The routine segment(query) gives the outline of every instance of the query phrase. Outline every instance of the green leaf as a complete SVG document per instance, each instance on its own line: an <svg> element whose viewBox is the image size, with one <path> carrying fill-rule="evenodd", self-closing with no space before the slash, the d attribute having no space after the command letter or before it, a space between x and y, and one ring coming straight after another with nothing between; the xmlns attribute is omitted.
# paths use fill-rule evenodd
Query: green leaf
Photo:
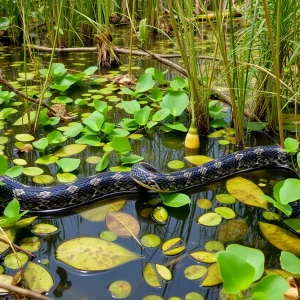
<svg viewBox="0 0 300 300"><path fill-rule="evenodd" d="M106 169L109 165L110 164L109 159L109 152L106 152L101 159L101 160L96 167L96 171L100 172Z"/></svg>
<svg viewBox="0 0 300 300"><path fill-rule="evenodd" d="M13 167L7 170L5 173L6 176L13 178L20 176L23 172L24 170L23 166L17 166Z"/></svg>
<svg viewBox="0 0 300 300"><path fill-rule="evenodd" d="M293 138L286 138L284 142L285 148L286 151L290 153L292 153L297 152L299 145L297 140Z"/></svg>
<svg viewBox="0 0 300 300"><path fill-rule="evenodd" d="M170 81L170 87L175 91L183 89L186 87L186 83L185 79L184 79L180 77L175 77L174 80Z"/></svg>
<svg viewBox="0 0 300 300"><path fill-rule="evenodd" d="M294 274L300 274L300 259L295 255L289 252L283 251L281 253L281 259L280 257L281 265L282 269L283 269Z"/></svg>
<svg viewBox="0 0 300 300"><path fill-rule="evenodd" d="M138 155L132 154L130 154L126 156L125 155L121 156L121 159L120 159L122 163L122 165L130 164L134 164L143 160L145 158L143 157Z"/></svg>
<svg viewBox="0 0 300 300"><path fill-rule="evenodd" d="M130 89L128 88L121 88L122 93L125 94L135 97L136 97L136 93Z"/></svg>
<svg viewBox="0 0 300 300"><path fill-rule="evenodd" d="M58 156L56 156L52 154L48 155L46 155L38 158L35 162L37 164L47 165L55 163L58 159Z"/></svg>
<svg viewBox="0 0 300 300"><path fill-rule="evenodd" d="M96 131L100 131L100 130L105 119L103 115L97 111L94 111L90 116L83 120L83 123L88 126L93 130Z"/></svg>
<svg viewBox="0 0 300 300"><path fill-rule="evenodd" d="M38 149L41 150L45 150L43 149L47 148L48 144L49 144L47 138L43 137L45 138L42 138L34 142L33 141L33 146Z"/></svg>
<svg viewBox="0 0 300 300"><path fill-rule="evenodd" d="M100 143L100 139L99 136L91 134L87 134L89 135L85 135L80 138L76 140L75 141L76 144L84 144L94 146Z"/></svg>
<svg viewBox="0 0 300 300"><path fill-rule="evenodd" d="M151 109L149 106L145 106L145 107L139 110L134 112L134 118L136 122L140 125L145 125L147 122L149 118Z"/></svg>
<svg viewBox="0 0 300 300"><path fill-rule="evenodd" d="M159 194L159 195L162 200L164 204L164 205L172 207L180 207L191 203L191 202L190 198L186 195L181 193L173 193L171 194Z"/></svg>
<svg viewBox="0 0 300 300"><path fill-rule="evenodd" d="M106 102L98 100L99 99L95 99L93 102L93 105L97 111L103 114L106 114L108 110L108 106Z"/></svg>
<svg viewBox="0 0 300 300"><path fill-rule="evenodd" d="M114 123L104 122L101 128L101 131L104 132L104 133L109 135L115 127L116 125Z"/></svg>
<svg viewBox="0 0 300 300"><path fill-rule="evenodd" d="M116 151L120 153L127 152L127 151L131 151L131 146L128 138L126 137L124 137L114 136L111 142L111 147Z"/></svg>
<svg viewBox="0 0 300 300"><path fill-rule="evenodd" d="M1 110L0 113L0 120L6 119L9 115L14 114L18 112L19 111L13 108L5 108Z"/></svg>
<svg viewBox="0 0 300 300"><path fill-rule="evenodd" d="M290 216L292 212L292 208L291 205L287 204L288 205L284 205L279 202L278 202L272 198L266 195L262 195L261 197L262 199L267 201L273 204L274 206L275 207L285 214L286 216Z"/></svg>
<svg viewBox="0 0 300 300"><path fill-rule="evenodd" d="M284 181L284 182L281 188L280 187L279 196L280 202L283 204L287 204L294 201L298 200L300 197L300 180L298 179L293 178L289 178L285 180Z"/></svg>
<svg viewBox="0 0 300 300"><path fill-rule="evenodd" d="M64 136L63 136L61 132L57 130L54 130L54 131L50 133L47 135L47 139L49 144L58 144L63 142L66 141L66 137Z"/></svg>
<svg viewBox="0 0 300 300"><path fill-rule="evenodd" d="M0 30L6 30L9 25L10 27L10 20L6 17L0 17Z"/></svg>
<svg viewBox="0 0 300 300"><path fill-rule="evenodd" d="M98 69L98 67L96 66L91 66L82 72L86 75L91 75L95 73Z"/></svg>
<svg viewBox="0 0 300 300"><path fill-rule="evenodd" d="M262 280L255 285L252 290L252 297L249 299L261 299L260 295L264 295L264 299L271 300L283 300L285 299L284 294L289 288L290 287L289 282L285 279L278 275L272 274L265 276Z"/></svg>
<svg viewBox="0 0 300 300"><path fill-rule="evenodd" d="M243 259L252 266L255 270L254 281L256 281L262 277L264 270L264 266L265 260L263 252L257 249L256 249L235 244L231 244L226 248L226 252L229 252L238 256L242 259Z"/></svg>
<svg viewBox="0 0 300 300"><path fill-rule="evenodd" d="M154 101L161 101L163 97L163 94L159 88L156 88L152 90L150 95L149 98Z"/></svg>
<svg viewBox="0 0 300 300"><path fill-rule="evenodd" d="M260 131L264 129L265 127L265 125L263 123L259 122L252 122L248 121L246 124L246 127L248 131Z"/></svg>
<svg viewBox="0 0 300 300"><path fill-rule="evenodd" d="M28 117L27 112L25 115L21 117L16 121L15 122L13 125L16 126L24 125L28 124ZM36 111L30 111L30 120L32 123L35 119L36 115Z"/></svg>
<svg viewBox="0 0 300 300"><path fill-rule="evenodd" d="M67 136L68 137L75 137L82 131L83 127L81 124L82 123L79 123L73 126L71 126L65 131L64 131L63 135Z"/></svg>
<svg viewBox="0 0 300 300"><path fill-rule="evenodd" d="M163 125L174 130L182 131L183 132L187 132L188 130L182 123L176 122L172 124L168 123L166 123Z"/></svg>
<svg viewBox="0 0 300 300"><path fill-rule="evenodd" d="M118 124L123 128L130 131L135 131L138 127L138 125L134 119L127 118L123 118L125 119L122 119L120 123Z"/></svg>
<svg viewBox="0 0 300 300"><path fill-rule="evenodd" d="M79 153L83 151L87 147L86 145L70 144L65 146L64 146L54 153L56 156L63 157L74 155Z"/></svg>
<svg viewBox="0 0 300 300"><path fill-rule="evenodd" d="M297 160L298 168L300 168L300 152L298 152L297 155Z"/></svg>
<svg viewBox="0 0 300 300"><path fill-rule="evenodd" d="M284 223L292 229L297 232L300 233L300 218L291 218L283 220Z"/></svg>
<svg viewBox="0 0 300 300"><path fill-rule="evenodd" d="M129 114L134 114L134 112L140 110L140 105L138 101L137 100L133 100L131 101L124 101L123 104L123 109Z"/></svg>
<svg viewBox="0 0 300 300"><path fill-rule="evenodd" d="M0 176L4 174L8 169L8 162L7 158L3 155L0 155Z"/></svg>
<svg viewBox="0 0 300 300"><path fill-rule="evenodd" d="M152 117L152 121L158 122L163 120L170 114L170 110L166 108L164 108L160 110L155 113Z"/></svg>
<svg viewBox="0 0 300 300"><path fill-rule="evenodd" d="M145 69L145 73L148 73L152 75L153 79L158 81L161 84L163 84L167 82L164 78L164 74L168 72L168 70L167 70L164 72L162 72L158 69L152 67Z"/></svg>
<svg viewBox="0 0 300 300"><path fill-rule="evenodd" d="M149 90L153 87L155 83L153 79L152 80L152 75L148 73L144 73L139 79L136 86L136 92L138 93L142 93Z"/></svg>
<svg viewBox="0 0 300 300"><path fill-rule="evenodd" d="M80 159L70 158L63 158L57 161L56 160L57 165L64 171L62 172L71 172L75 170L79 167L80 163Z"/></svg>
<svg viewBox="0 0 300 300"><path fill-rule="evenodd" d="M17 199L13 199L13 200L9 202L5 209L3 214L8 218L11 218L19 215L20 209L20 205L18 200Z"/></svg>
<svg viewBox="0 0 300 300"><path fill-rule="evenodd" d="M141 20L139 26L139 38L140 38L142 45L145 42L148 36L149 31L147 27L147 19L145 18Z"/></svg>
<svg viewBox="0 0 300 300"><path fill-rule="evenodd" d="M226 292L232 294L236 294L249 288L253 282L255 275L255 271L254 267L244 260L235 254L230 252L224 251L218 251L217 254L217 261L220 268L220 272L223 282L223 286Z"/></svg>
<svg viewBox="0 0 300 300"><path fill-rule="evenodd" d="M173 116L177 116L181 115L183 111L188 107L189 101L188 97L186 93L182 91L169 91L163 98L162 102L160 104L162 108L166 108L170 110L170 114Z"/></svg>

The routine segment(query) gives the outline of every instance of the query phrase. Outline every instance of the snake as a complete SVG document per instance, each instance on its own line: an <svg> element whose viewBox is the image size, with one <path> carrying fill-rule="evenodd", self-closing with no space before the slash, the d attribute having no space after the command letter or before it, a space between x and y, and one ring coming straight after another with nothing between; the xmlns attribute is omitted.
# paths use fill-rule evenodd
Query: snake
<svg viewBox="0 0 300 300"><path fill-rule="evenodd" d="M81 178L71 183L52 186L45 186L41 187L25 185L12 178L5 176L0 176L0 206L5 207L14 197L18 200L22 210L28 210L34 212L49 212L76 207L94 202L100 200L131 193L140 194L150 190L159 193L169 193L183 191L199 186L207 185L215 181L220 180L238 173L248 171L269 167L273 167L289 169L294 171L291 159L291 154L287 153L279 146L260 146L238 151L198 166L170 173L163 173L143 161L133 165L130 172L104 172L89 177Z"/></svg>

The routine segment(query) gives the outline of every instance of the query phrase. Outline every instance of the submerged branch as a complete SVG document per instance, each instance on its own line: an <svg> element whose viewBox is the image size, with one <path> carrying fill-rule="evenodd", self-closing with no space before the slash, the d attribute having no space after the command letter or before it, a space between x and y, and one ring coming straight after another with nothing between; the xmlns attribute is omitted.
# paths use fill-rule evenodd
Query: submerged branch
<svg viewBox="0 0 300 300"><path fill-rule="evenodd" d="M29 96L23 93L12 86L3 76L1 70L0 71L0 84L2 84L8 89L13 92L20 97L29 101L37 105L39 104L39 100ZM71 117L64 116L62 115L58 115L56 111L47 104L43 103L40 105L46 108L55 116L59 117L64 120L70 120L73 118Z"/></svg>
<svg viewBox="0 0 300 300"><path fill-rule="evenodd" d="M11 245L16 249L21 251L27 255L32 257L33 258L37 258L35 257L37 256L32 253L26 250L25 250L17 245L13 243L10 243L6 240L2 238L0 238L0 242L2 242L6 244Z"/></svg>

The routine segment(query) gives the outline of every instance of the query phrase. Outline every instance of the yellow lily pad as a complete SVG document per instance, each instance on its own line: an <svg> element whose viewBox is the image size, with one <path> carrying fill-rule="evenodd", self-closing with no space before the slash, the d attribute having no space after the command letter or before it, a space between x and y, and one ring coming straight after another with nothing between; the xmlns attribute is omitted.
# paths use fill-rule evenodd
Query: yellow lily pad
<svg viewBox="0 0 300 300"><path fill-rule="evenodd" d="M215 263L217 261L216 257L216 253L209 252L201 250L197 250L199 251L195 251L191 253L190 252L190 256L197 261L205 263Z"/></svg>
<svg viewBox="0 0 300 300"><path fill-rule="evenodd" d="M109 285L109 287L108 289L111 293L112 298L117 299L124 299L130 296L132 289L130 283L124 280L118 280Z"/></svg>
<svg viewBox="0 0 300 300"><path fill-rule="evenodd" d="M213 132L208 135L209 138L218 138L223 136L224 135L224 131L222 130L217 131Z"/></svg>
<svg viewBox="0 0 300 300"><path fill-rule="evenodd" d="M265 200L260 197L265 194L263 192L256 184L248 180L241 177L234 177L236 178L229 179L226 183L226 187L228 192L234 197L241 202L247 205L263 208L263 209L268 210L268 201Z"/></svg>
<svg viewBox="0 0 300 300"><path fill-rule="evenodd" d="M232 195L228 194L217 194L216 196L216 200L221 203L228 204L232 204L236 202L236 200Z"/></svg>
<svg viewBox="0 0 300 300"><path fill-rule="evenodd" d="M153 210L153 214L152 215L154 219L158 222L163 223L165 223L168 218L168 213L164 207L159 206L157 207Z"/></svg>
<svg viewBox="0 0 300 300"><path fill-rule="evenodd" d="M235 213L231 208L227 207L217 207L213 210L216 211L214 212L218 214L225 219L232 219L236 217L236 214Z"/></svg>
<svg viewBox="0 0 300 300"><path fill-rule="evenodd" d="M165 251L170 249L174 247L174 246L179 244L182 240L182 238L178 237L174 238L173 238L166 241L162 244L162 251Z"/></svg>
<svg viewBox="0 0 300 300"><path fill-rule="evenodd" d="M198 207L202 209L210 209L212 206L212 201L211 201L208 199L198 199L197 202L196 201Z"/></svg>
<svg viewBox="0 0 300 300"><path fill-rule="evenodd" d="M144 300L165 300L163 298L157 295L148 295L143 298L141 299Z"/></svg>
<svg viewBox="0 0 300 300"><path fill-rule="evenodd" d="M39 235L46 235L56 233L60 230L55 226L51 224L43 223L39 223L33 226L35 227L32 228L32 232Z"/></svg>
<svg viewBox="0 0 300 300"><path fill-rule="evenodd" d="M55 163L59 158L58 156L54 155L50 154L52 155L46 155L38 158L35 162L37 164L47 165Z"/></svg>
<svg viewBox="0 0 300 300"><path fill-rule="evenodd" d="M121 199L123 200L113 200L115 201L109 200L105 201L95 205L93 205L97 207L92 208L81 213L79 214L84 218L89 220L92 222L97 222L105 220L106 214L109 212L113 212L118 211L125 205L126 201L126 200Z"/></svg>
<svg viewBox="0 0 300 300"><path fill-rule="evenodd" d="M17 252L15 253L11 253L5 256L4 263L8 268L15 270L20 268L27 263L28 259L28 256L25 254L21 252Z"/></svg>
<svg viewBox="0 0 300 300"><path fill-rule="evenodd" d="M279 249L282 250L290 252L298 256L300 256L300 247L299 249L300 242L300 238L296 236L296 235L289 231L276 225L260 222L258 222L259 226L260 229L265 238L272 244Z"/></svg>
<svg viewBox="0 0 300 300"><path fill-rule="evenodd" d="M27 237L29 238L25 238L20 241L20 247L25 250L32 252L35 252L39 250L42 242L41 243L41 239L37 237Z"/></svg>
<svg viewBox="0 0 300 300"><path fill-rule="evenodd" d="M225 223L222 224L218 229L217 236L217 240L222 243L225 243L239 240L245 236L248 232L248 227L247 223L245 219L238 219L236 220L230 220Z"/></svg>
<svg viewBox="0 0 300 300"><path fill-rule="evenodd" d="M152 264L150 263L146 263L146 264L143 271L143 276L146 283L152 287L160 288L162 286L157 273L156 273L154 268Z"/></svg>
<svg viewBox="0 0 300 300"><path fill-rule="evenodd" d="M202 283L202 286L205 287L209 287L218 285L222 283L222 279L220 273L219 267L217 263L215 263L209 266L207 272L208 272L206 277Z"/></svg>
<svg viewBox="0 0 300 300"><path fill-rule="evenodd" d="M213 158L207 156L201 155L193 155L195 156L190 156L184 157L187 161L195 165L201 165L214 160Z"/></svg>
<svg viewBox="0 0 300 300"><path fill-rule="evenodd" d="M25 169L24 167L23 173L28 176L36 176L40 175L44 173L44 170L40 168L36 167L26 167Z"/></svg>
<svg viewBox="0 0 300 300"><path fill-rule="evenodd" d="M15 228L18 229L28 226L37 219L37 216L33 216L33 217L24 218L20 220L15 224Z"/></svg>
<svg viewBox="0 0 300 300"><path fill-rule="evenodd" d="M205 226L215 226L220 224L222 220L222 218L219 214L209 212L211 213L206 213L202 215L198 218L198 223Z"/></svg>
<svg viewBox="0 0 300 300"><path fill-rule="evenodd" d="M99 271L111 269L118 266L134 260L142 258L142 256L136 254L114 243L102 240L97 238L91 237L81 237L73 239L64 242L58 247L55 254L57 259L77 269L85 271Z"/></svg>
<svg viewBox="0 0 300 300"><path fill-rule="evenodd" d="M99 156L90 156L86 158L86 162L92 164L97 164L101 161L101 157Z"/></svg>
<svg viewBox="0 0 300 300"><path fill-rule="evenodd" d="M221 242L217 241L207 241L209 242L205 243L204 247L207 251L211 252L215 252L220 251L225 249L224 245Z"/></svg>
<svg viewBox="0 0 300 300"><path fill-rule="evenodd" d="M265 219L271 221L278 221L280 220L280 216L276 213L272 212L264 211L263 214L262 214Z"/></svg>
<svg viewBox="0 0 300 300"><path fill-rule="evenodd" d="M180 246L176 246L170 249L163 251L163 254L167 256L172 256L177 255L181 253L186 249L186 245L178 245Z"/></svg>
<svg viewBox="0 0 300 300"><path fill-rule="evenodd" d="M168 281L172 279L172 274L170 270L165 266L160 264L155 264L156 269L158 273L164 280Z"/></svg>
<svg viewBox="0 0 300 300"><path fill-rule="evenodd" d="M26 285L26 287L32 291L39 293L44 293L49 291L53 286L54 282L52 277L50 273L42 266L38 264L33 262L29 262L27 267L24 272L24 278Z"/></svg>
<svg viewBox="0 0 300 300"><path fill-rule="evenodd" d="M53 177L50 175L37 175L39 176L35 176L32 178L33 182L37 183L38 184L49 184L53 182L54 182L54 177Z"/></svg>
<svg viewBox="0 0 300 300"><path fill-rule="evenodd" d="M35 139L34 136L33 136L29 134L17 134L15 137L18 141L25 142L33 141Z"/></svg>
<svg viewBox="0 0 300 300"><path fill-rule="evenodd" d="M204 276L207 272L207 268L203 266L199 265L191 265L184 270L184 274L187 279L191 280L195 280L199 279Z"/></svg>
<svg viewBox="0 0 300 300"><path fill-rule="evenodd" d="M161 240L159 236L154 234L145 234L141 239L141 244L142 242L143 246L151 248L159 246L161 244Z"/></svg>
<svg viewBox="0 0 300 300"><path fill-rule="evenodd" d="M168 167L169 168L173 170L178 170L184 168L184 163L182 161L178 160L172 160L170 161L169 161L167 165Z"/></svg>
<svg viewBox="0 0 300 300"><path fill-rule="evenodd" d="M204 297L200 294L196 292L191 292L187 294L186 295L184 300L204 300Z"/></svg>
<svg viewBox="0 0 300 300"><path fill-rule="evenodd" d="M26 165L27 163L27 161L23 159L14 159L13 161L15 165L22 166Z"/></svg>
<svg viewBox="0 0 300 300"><path fill-rule="evenodd" d="M71 173L59 173L55 176L57 176L57 180L60 182L65 183L69 183L74 182L77 178L77 176Z"/></svg>
<svg viewBox="0 0 300 300"><path fill-rule="evenodd" d="M87 146L88 145L76 144L70 144L63 147L54 153L56 156L61 157L65 157L77 154L85 150Z"/></svg>

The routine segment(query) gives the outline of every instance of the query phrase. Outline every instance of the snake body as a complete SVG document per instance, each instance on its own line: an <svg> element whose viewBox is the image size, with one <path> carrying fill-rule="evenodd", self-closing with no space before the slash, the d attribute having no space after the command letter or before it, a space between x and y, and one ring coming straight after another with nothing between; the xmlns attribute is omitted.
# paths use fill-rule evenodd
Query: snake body
<svg viewBox="0 0 300 300"><path fill-rule="evenodd" d="M5 176L0 176L0 194L1 206L4 207L14 198L19 200L21 208L25 210L36 211L49 211L62 209L81 205L120 194L133 193L139 193L148 189L158 192L173 192L185 190L196 186L205 185L215 181L240 172L267 167L280 167L292 169L290 154L283 151L281 147L275 146L262 146L239 151L199 166L180 171L167 174L162 173L146 163L138 163L133 166L131 172L106 172L78 180L73 183L48 187L33 187L24 185L15 180Z"/></svg>

